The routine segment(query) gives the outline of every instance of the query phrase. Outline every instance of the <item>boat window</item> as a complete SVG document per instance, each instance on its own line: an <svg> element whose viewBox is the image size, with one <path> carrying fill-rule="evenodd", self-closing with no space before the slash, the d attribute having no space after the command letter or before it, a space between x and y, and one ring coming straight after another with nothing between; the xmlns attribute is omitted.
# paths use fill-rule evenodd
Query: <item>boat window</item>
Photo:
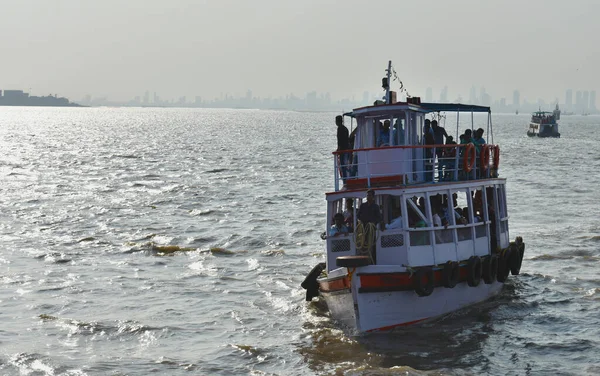
<svg viewBox="0 0 600 376"><path fill-rule="evenodd" d="M397 116L394 121L393 133L394 137L394 145L401 145L399 146L405 145L405 133L406 125L405 114L404 114Z"/></svg>
<svg viewBox="0 0 600 376"><path fill-rule="evenodd" d="M441 229L434 231L434 238L437 244L449 243L453 242L453 230L445 228L450 224L447 218L452 217L449 214L447 194L437 193L439 194L430 194L429 196L433 226Z"/></svg>
<svg viewBox="0 0 600 376"><path fill-rule="evenodd" d="M416 195L406 199L406 204L408 216L409 228L414 229L429 227L430 222L427 220L426 209L426 202L423 195ZM413 230L410 234L410 245L413 246L430 245L430 238L428 230L415 231Z"/></svg>
<svg viewBox="0 0 600 376"><path fill-rule="evenodd" d="M446 219L450 224L454 224L461 227L457 227L457 236L459 241L472 239L472 234L471 227L466 225L472 222L471 208L472 204L470 198L466 189L452 191L452 200L447 203L448 210L446 213Z"/></svg>
<svg viewBox="0 0 600 376"><path fill-rule="evenodd" d="M385 195L383 197L382 213L384 220L386 224L386 229L396 229L400 228L404 226L403 218L404 218L402 209L401 204L401 196Z"/></svg>
<svg viewBox="0 0 600 376"><path fill-rule="evenodd" d="M504 186L501 186L497 187L498 200L499 208L499 216L501 219L507 217L506 210L506 203Z"/></svg>
<svg viewBox="0 0 600 376"><path fill-rule="evenodd" d="M486 218L484 210L483 191L483 187L478 189L472 190L473 215L477 220L482 221Z"/></svg>

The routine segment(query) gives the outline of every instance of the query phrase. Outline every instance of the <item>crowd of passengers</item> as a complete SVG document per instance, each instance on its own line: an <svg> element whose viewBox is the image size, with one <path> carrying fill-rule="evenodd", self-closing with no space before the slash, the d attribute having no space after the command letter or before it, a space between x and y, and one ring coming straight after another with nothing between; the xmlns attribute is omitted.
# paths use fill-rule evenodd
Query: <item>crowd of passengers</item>
<svg viewBox="0 0 600 376"><path fill-rule="evenodd" d="M534 115L532 118L533 121L542 124L551 124L555 123L555 119L554 115L544 115L538 116Z"/></svg>
<svg viewBox="0 0 600 376"><path fill-rule="evenodd" d="M420 145L437 146L435 149L431 147L425 148L426 168L426 181L433 180L432 164L436 158L438 167L438 176L440 180L452 180L452 175L456 167L456 159L457 143L452 136L447 134L445 128L439 125L437 120L426 119L423 129L423 135L420 141ZM351 151L354 146L354 130L351 135L343 122L343 117L339 114L336 118L337 132L337 151L345 150L349 152L339 154L342 177L356 177L356 162ZM483 127L474 131L467 129L459 137L460 145L474 144L476 152L476 161L478 160L482 147L486 144ZM390 134L395 132L390 131L390 121L386 120L378 124L379 133L377 139L377 147L383 147L390 146ZM465 147L460 147L459 152L459 160L464 157ZM398 131L398 122L395 122L393 130ZM399 132L403 139L404 133ZM445 148L439 145L447 145ZM461 163L458 167L461 170ZM405 143L401 140L400 144Z"/></svg>
<svg viewBox="0 0 600 376"><path fill-rule="evenodd" d="M458 225L465 225L469 223L478 223L482 221L483 215L483 202L481 198L481 191L476 191L472 198L474 216L472 222L469 218L469 207L459 207L456 192L452 196L452 212L448 208L446 194L439 194L430 197L430 203L432 214L431 223L424 221L422 217L427 218L424 197L415 197L411 199L420 211L420 216L412 206L408 205L408 224L410 228L429 227L442 227L447 228L452 222L452 216L454 216L454 223ZM367 193L366 202L360 202L357 212L357 218L363 225L372 224L379 227L380 231L402 228L403 222L401 206L397 205L392 207L388 221L384 220L380 206L375 203L374 190L370 189ZM346 197L344 210L335 214L333 218L334 222L329 231L329 236L337 236L353 232L354 222L354 200ZM487 209L492 211L491 206Z"/></svg>
<svg viewBox="0 0 600 376"><path fill-rule="evenodd" d="M483 208L482 191L478 189L472 197L473 209L473 216L471 220L469 207L459 207L456 192L452 196L452 209L449 209L447 194L439 194L430 197L430 204L432 217L424 221L426 211L424 197L416 197L410 198L420 212L415 211L412 205L407 205L408 217L408 227L413 228L440 227L434 232L436 243L445 243L453 241L453 233L447 229L450 224L462 225L481 223L484 217ZM372 225L382 231L400 229L404 227L403 215L401 206L394 204L387 222L384 220L380 206L375 201L375 192L371 188L367 193L366 202L361 201L357 211L357 222L365 226ZM327 235L323 234L322 238L331 237L345 237L354 232L354 199L346 198L344 211L335 214L333 218L334 222ZM427 231L411 234L411 245L417 246L429 244L429 236ZM457 228L458 241L470 239L470 228ZM493 208L490 204L488 208L489 217L492 222L491 228L494 228L495 217ZM375 264L376 253L374 247L368 251ZM371 236L376 237L375 232L371 232ZM491 201L491 190L488 194Z"/></svg>

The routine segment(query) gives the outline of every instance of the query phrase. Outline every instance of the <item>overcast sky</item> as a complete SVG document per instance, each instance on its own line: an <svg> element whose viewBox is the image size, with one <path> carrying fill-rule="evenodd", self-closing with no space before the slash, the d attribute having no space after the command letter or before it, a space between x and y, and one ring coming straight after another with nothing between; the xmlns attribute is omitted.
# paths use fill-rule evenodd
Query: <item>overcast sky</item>
<svg viewBox="0 0 600 376"><path fill-rule="evenodd" d="M398 74L412 95L425 96L425 88L432 87L436 99L442 87L447 84L451 100L459 94L468 99L470 85L485 86L492 98L507 97L511 103L513 89L521 89L521 96L534 100L538 97L564 102L565 88L600 90L600 0L440 0L436 1L278 0L0 0L0 89L23 89L35 95L54 93L77 100L87 94L125 101L148 90L166 98L203 96L210 99L222 94L244 95L247 89L262 97L294 93L302 96L309 91L329 92L335 98L357 95L360 99L363 91L377 92L388 60L392 60Z"/></svg>

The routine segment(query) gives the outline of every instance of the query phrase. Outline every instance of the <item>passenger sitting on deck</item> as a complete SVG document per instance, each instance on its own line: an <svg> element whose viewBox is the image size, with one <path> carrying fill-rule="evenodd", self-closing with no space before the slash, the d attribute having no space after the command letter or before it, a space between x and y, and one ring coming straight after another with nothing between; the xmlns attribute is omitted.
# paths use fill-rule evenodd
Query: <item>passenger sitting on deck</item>
<svg viewBox="0 0 600 376"><path fill-rule="evenodd" d="M344 215L341 213L336 213L334 217L334 224L331 228L329 232L329 236L332 237L336 237L342 235L348 234L349 232L348 228L344 225Z"/></svg>
<svg viewBox="0 0 600 376"><path fill-rule="evenodd" d="M402 228L403 226L403 219L401 215L401 208L399 207L394 207L392 214L393 219L392 220L386 227L386 229L393 229Z"/></svg>

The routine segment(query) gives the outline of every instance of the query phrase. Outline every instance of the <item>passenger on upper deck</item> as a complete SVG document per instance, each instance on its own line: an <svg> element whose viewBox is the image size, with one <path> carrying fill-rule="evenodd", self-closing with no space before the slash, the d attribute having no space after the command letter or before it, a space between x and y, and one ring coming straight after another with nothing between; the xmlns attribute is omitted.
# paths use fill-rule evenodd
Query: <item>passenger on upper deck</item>
<svg viewBox="0 0 600 376"><path fill-rule="evenodd" d="M440 145L444 144L444 137L448 137L446 130L442 127L438 125L438 121L437 120L433 120L432 122L431 120L431 126L434 136L434 140L436 145Z"/></svg>
<svg viewBox="0 0 600 376"><path fill-rule="evenodd" d="M379 147L382 146L389 146L390 144L390 122L389 120L385 120L382 127L380 128L377 146Z"/></svg>
<svg viewBox="0 0 600 376"><path fill-rule="evenodd" d="M446 145L450 146L443 148L443 152L442 157L443 161L442 165L444 169L443 176L442 174L444 180L452 180L453 172L455 168L455 164L456 148L457 143L453 140L453 136L450 135L446 137Z"/></svg>
<svg viewBox="0 0 600 376"><path fill-rule="evenodd" d="M343 123L343 116L337 115L335 119L337 127L337 151L349 149L349 132L347 128Z"/></svg>
<svg viewBox="0 0 600 376"><path fill-rule="evenodd" d="M337 151L346 150L350 149L349 142L349 131L343 123L343 116L337 115L335 119L337 127ZM349 157L348 153L343 153L339 155L340 163L340 167L342 178L348 177L348 163Z"/></svg>
<svg viewBox="0 0 600 376"><path fill-rule="evenodd" d="M334 217L334 224L331 228L329 232L329 236L333 236L334 237L346 234L350 233L349 232L348 228L344 225L344 217L342 213L336 213Z"/></svg>
<svg viewBox="0 0 600 376"><path fill-rule="evenodd" d="M466 129L464 133L459 137L460 144L467 144L471 142L472 142L472 133L471 129Z"/></svg>
<svg viewBox="0 0 600 376"><path fill-rule="evenodd" d="M423 137L422 144L427 145L431 145L435 144L435 140L433 130L431 127L431 122L428 118L427 120L426 118L423 130Z"/></svg>
<svg viewBox="0 0 600 376"><path fill-rule="evenodd" d="M474 136L472 142L473 142L475 146L477 151L479 152L482 145L484 145L486 142L484 138L483 139L484 130L481 128L480 128L475 131Z"/></svg>

